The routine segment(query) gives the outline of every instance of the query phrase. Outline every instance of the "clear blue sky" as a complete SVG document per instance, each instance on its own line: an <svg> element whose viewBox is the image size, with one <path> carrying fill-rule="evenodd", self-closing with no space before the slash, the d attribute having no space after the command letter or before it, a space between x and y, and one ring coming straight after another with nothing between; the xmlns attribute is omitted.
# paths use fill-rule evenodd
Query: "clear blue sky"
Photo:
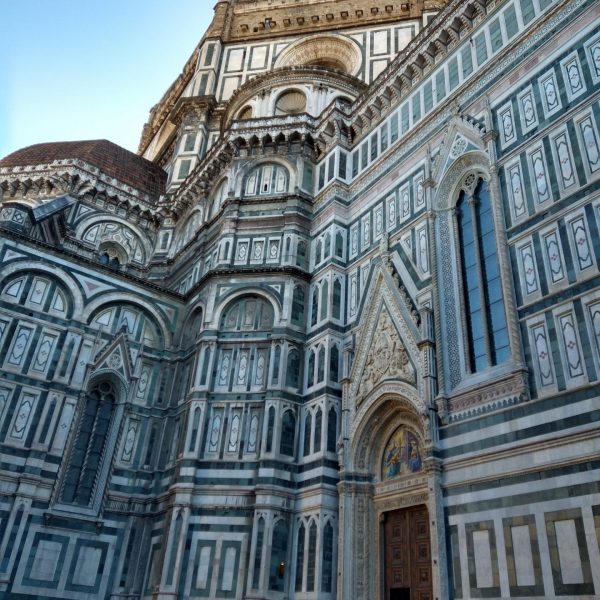
<svg viewBox="0 0 600 600"><path fill-rule="evenodd" d="M141 131L149 112L180 72L210 23L215 0L0 0L0 158L24 146L42 142L105 138L136 152Z"/></svg>

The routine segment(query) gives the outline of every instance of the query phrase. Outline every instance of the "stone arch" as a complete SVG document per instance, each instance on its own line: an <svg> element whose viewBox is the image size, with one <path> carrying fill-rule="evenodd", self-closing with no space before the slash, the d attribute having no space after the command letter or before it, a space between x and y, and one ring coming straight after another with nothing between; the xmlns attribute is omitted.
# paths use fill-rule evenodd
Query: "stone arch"
<svg viewBox="0 0 600 600"><path fill-rule="evenodd" d="M126 379L122 373L115 369L105 368L90 371L85 387L86 390L90 390L105 381L107 381L115 386L116 393L119 398L126 398L129 391L130 383Z"/></svg>
<svg viewBox="0 0 600 600"><path fill-rule="evenodd" d="M402 424L408 426L417 436L423 448L427 448L431 443L426 412L417 410L414 398L408 398L407 390L398 385L396 389L380 393L374 392L373 396L364 403L356 417L350 438L350 446L346 466L346 470L368 472L377 480L380 461L384 449L390 436L397 427Z"/></svg>
<svg viewBox="0 0 600 600"><path fill-rule="evenodd" d="M95 214L89 217L85 217L76 225L75 235L79 240L86 241L84 237L94 226L111 225L119 225L130 232L135 238L141 246L143 253L142 259L137 259L133 256L129 256L129 260L135 260L135 262L144 262L152 255L153 245L153 241L149 239L145 232L135 225L124 219L112 215L102 214ZM87 242L98 248L99 244L106 240L98 239L96 240Z"/></svg>
<svg viewBox="0 0 600 600"><path fill-rule="evenodd" d="M488 181L490 180L490 174L489 170L490 166L488 156L482 151L476 150L472 150L461 156L446 170L438 186L433 205L436 211L446 210L456 205L459 193L465 184L465 178L472 174L474 174Z"/></svg>
<svg viewBox="0 0 600 600"><path fill-rule="evenodd" d="M163 315L151 304L137 297L124 296L117 292L102 295L92 300L85 308L82 315L82 319L89 323L96 314L103 309L116 305L130 305L144 313L151 318L157 330L157 333L162 337L164 346L169 346L172 342L172 333Z"/></svg>
<svg viewBox="0 0 600 600"><path fill-rule="evenodd" d="M207 204L207 214L205 216L206 220L211 219L215 216L227 199L230 188L230 184L229 177L225 175L219 178L212 189L209 201Z"/></svg>
<svg viewBox="0 0 600 600"><path fill-rule="evenodd" d="M0 286L3 286L6 281L14 275L15 277L37 273L45 275L58 281L64 286L72 301L72 309L68 317L76 319L81 318L84 309L84 300L83 291L78 281L68 274L54 266L45 265L41 263L36 263L32 268L30 260L21 258L0 268Z"/></svg>
<svg viewBox="0 0 600 600"><path fill-rule="evenodd" d="M271 164L285 168L288 174L288 183L286 192L288 193L293 190L298 186L298 175L296 165L290 161L280 156L275 155L248 161L239 172L236 178L235 188L234 192L236 197L241 197L245 196L246 184L248 178L251 173L262 166L267 166Z"/></svg>
<svg viewBox="0 0 600 600"><path fill-rule="evenodd" d="M91 510L97 514L101 508L102 499L105 495L112 468L119 435L123 422L124 400L127 396L128 384L122 375L115 371L105 368L89 374L77 408L77 414L69 435L70 441L64 454L65 460L61 466L61 473L55 489L54 499L58 504L79 506L84 510ZM87 480L81 474L85 468L95 470L93 484L86 493L88 498L85 503L78 499L81 483ZM94 420L93 435L82 436L82 422L90 417ZM73 467L76 474L79 469L77 482L70 498L65 496L66 484L73 481ZM106 420L106 413L101 419L97 416L106 411L99 406L110 402L110 417ZM78 465L73 466L74 457L82 453L86 454L85 460ZM90 467L88 456L96 457L97 466ZM97 403L95 411L89 412L93 405L94 398ZM108 385L109 390L101 390L104 384ZM93 447L100 442L91 453L89 449ZM105 396L114 396L112 401Z"/></svg>
<svg viewBox="0 0 600 600"><path fill-rule="evenodd" d="M490 183L490 196L499 248L498 256L502 286L505 291L506 307L512 302L513 289L512 272L508 267L509 258L505 242L501 240L502 210L494 196L494 188L498 183L496 174L491 170L487 154L480 150L471 150L457 158L444 173L433 203L435 214L435 237L436 267L439 284L437 294L439 322L436 333L442 349L443 359L440 364L444 371L445 392L449 393L461 383L469 373L465 356L468 351L467 324L464 305L464 290L462 269L457 269L456 265L460 264L460 255L458 225L454 212L462 190L471 195L480 179ZM511 359L519 358L521 350L515 311L506 310Z"/></svg>
<svg viewBox="0 0 600 600"><path fill-rule="evenodd" d="M274 312L274 324L280 323L282 318L282 308L281 301L273 294L268 291L257 286L249 286L242 289L233 291L223 296L218 302L213 311L213 324L216 328L220 322L224 312L234 301L246 296L258 296L262 299L270 303Z"/></svg>
<svg viewBox="0 0 600 600"><path fill-rule="evenodd" d="M205 212L204 207L201 205L195 207L181 222L178 226L175 238L175 244L173 244L175 251L179 250L190 241L195 233L201 226L203 222L207 220L208 216Z"/></svg>
<svg viewBox="0 0 600 600"><path fill-rule="evenodd" d="M202 329L205 313L205 307L201 302L191 307L186 316L183 326L179 335L180 337L180 343L185 347L187 342L192 343L197 338L198 332L193 330L198 326ZM198 318L200 318L201 322L198 322Z"/></svg>

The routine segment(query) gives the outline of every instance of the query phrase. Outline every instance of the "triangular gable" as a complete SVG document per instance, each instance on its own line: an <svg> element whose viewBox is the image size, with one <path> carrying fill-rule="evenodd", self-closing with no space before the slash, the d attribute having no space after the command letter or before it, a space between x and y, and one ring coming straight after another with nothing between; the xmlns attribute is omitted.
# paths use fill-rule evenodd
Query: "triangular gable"
<svg viewBox="0 0 600 600"><path fill-rule="evenodd" d="M117 337L100 352L92 364L92 372L109 370L117 373L123 378L125 382L130 382L133 377L133 366L131 354L128 347L128 340L126 334L122 332L117 335Z"/></svg>
<svg viewBox="0 0 600 600"><path fill-rule="evenodd" d="M385 382L402 382L418 392L422 384L421 375L423 371L421 353L418 347L420 335L415 319L408 308L393 277L390 266L385 262L374 266L369 289L365 297L361 319L361 325L357 337L359 341L350 375L348 393L354 410L361 405L373 390Z"/></svg>
<svg viewBox="0 0 600 600"><path fill-rule="evenodd" d="M450 122L445 136L439 152L434 161L433 176L433 180L437 182L441 181L444 175L453 163L462 156L473 151L485 151L485 144L482 139L485 134L485 127L477 122L473 119L462 116L455 116Z"/></svg>

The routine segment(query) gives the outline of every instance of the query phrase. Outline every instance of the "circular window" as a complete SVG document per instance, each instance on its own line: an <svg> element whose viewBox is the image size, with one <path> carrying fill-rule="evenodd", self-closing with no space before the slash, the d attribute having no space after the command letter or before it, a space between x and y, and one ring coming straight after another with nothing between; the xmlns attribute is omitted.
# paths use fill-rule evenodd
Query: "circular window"
<svg viewBox="0 0 600 600"><path fill-rule="evenodd" d="M291 90L283 93L278 99L275 106L275 115L292 115L301 113L306 110L306 96L301 92L297 90Z"/></svg>

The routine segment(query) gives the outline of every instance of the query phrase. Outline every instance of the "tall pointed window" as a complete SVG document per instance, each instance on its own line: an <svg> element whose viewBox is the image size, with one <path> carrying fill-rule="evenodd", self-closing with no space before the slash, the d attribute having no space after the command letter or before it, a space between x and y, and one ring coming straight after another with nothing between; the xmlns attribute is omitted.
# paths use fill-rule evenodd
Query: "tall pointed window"
<svg viewBox="0 0 600 600"><path fill-rule="evenodd" d="M71 452L61 491L60 498L62 502L86 507L91 504L98 478L102 465L114 407L116 400L116 395L113 386L107 382L102 382L88 393L84 410L81 416L77 433Z"/></svg>
<svg viewBox="0 0 600 600"><path fill-rule="evenodd" d="M271 550L271 557L269 573L269 590L284 592L285 590L285 576L287 560L288 527L285 521L281 519L275 524L272 535Z"/></svg>
<svg viewBox="0 0 600 600"><path fill-rule="evenodd" d="M293 458L295 451L295 434L296 420L294 415L290 409L284 413L282 420L281 432L280 451L281 455L292 456Z"/></svg>
<svg viewBox="0 0 600 600"><path fill-rule="evenodd" d="M457 205L457 216L463 291L467 332L466 339L468 354L468 370L474 373L508 360L509 354L509 346L507 328L492 209L487 181L479 180L472 197L462 190Z"/></svg>
<svg viewBox="0 0 600 600"><path fill-rule="evenodd" d="M261 564L263 548L265 525L264 519L261 517L258 521L255 552L253 569L252 584L252 589L259 589L260 583Z"/></svg>
<svg viewBox="0 0 600 600"><path fill-rule="evenodd" d="M322 551L322 561L321 559L322 570L321 591L325 593L332 593L333 584L333 562L334 540L334 532L331 524L328 520L324 528Z"/></svg>
<svg viewBox="0 0 600 600"><path fill-rule="evenodd" d="M296 567L295 590L298 592L302 591L303 582L304 562L305 533L305 527L303 523L301 523L298 530L297 549Z"/></svg>

